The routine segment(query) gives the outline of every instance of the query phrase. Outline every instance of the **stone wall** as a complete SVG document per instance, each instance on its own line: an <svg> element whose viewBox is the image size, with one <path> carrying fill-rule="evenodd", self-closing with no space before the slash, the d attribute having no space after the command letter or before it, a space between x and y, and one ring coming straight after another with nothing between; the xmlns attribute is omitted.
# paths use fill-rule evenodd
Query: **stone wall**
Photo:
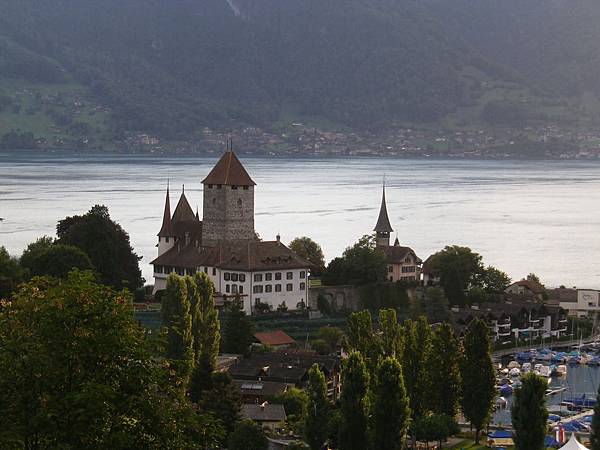
<svg viewBox="0 0 600 450"><path fill-rule="evenodd" d="M250 186L246 189L241 186L236 187L223 185L220 187L213 184L211 189L209 185L205 185L203 199L203 245L208 246L214 245L220 240L225 241L255 239L254 226L254 187Z"/></svg>
<svg viewBox="0 0 600 450"><path fill-rule="evenodd" d="M361 310L360 292L359 288L352 286L322 286L320 287L311 287L309 291L309 305L312 310L318 310L317 303L317 299L319 295L323 295L327 299L333 310L337 312L348 311L352 312Z"/></svg>

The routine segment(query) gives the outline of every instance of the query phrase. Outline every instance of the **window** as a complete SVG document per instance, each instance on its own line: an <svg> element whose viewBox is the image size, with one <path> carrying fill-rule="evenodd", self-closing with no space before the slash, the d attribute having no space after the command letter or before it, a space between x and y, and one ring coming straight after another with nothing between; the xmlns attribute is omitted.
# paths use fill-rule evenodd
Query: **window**
<svg viewBox="0 0 600 450"><path fill-rule="evenodd" d="M226 287L226 293L230 293L230 285L228 284L224 287Z"/></svg>
<svg viewBox="0 0 600 450"><path fill-rule="evenodd" d="M239 274L239 281L241 282L245 282L245 274Z"/></svg>
<svg viewBox="0 0 600 450"><path fill-rule="evenodd" d="M301 282L300 285L300 290L302 290L302 291L306 289L306 285L305 282Z"/></svg>
<svg viewBox="0 0 600 450"><path fill-rule="evenodd" d="M215 276L216 276L216 268L213 268L212 271L212 275Z"/></svg>
<svg viewBox="0 0 600 450"><path fill-rule="evenodd" d="M166 274L170 274L173 270L173 268L169 266L165 266L164 269L164 273Z"/></svg>
<svg viewBox="0 0 600 450"><path fill-rule="evenodd" d="M235 282L238 281L238 274L236 273L232 273L231 276L231 280Z"/></svg>
<svg viewBox="0 0 600 450"><path fill-rule="evenodd" d="M208 274L208 268L206 267L204 267L204 273Z"/></svg>
<svg viewBox="0 0 600 450"><path fill-rule="evenodd" d="M271 293L272 291L272 285L266 285L265 288L265 292L267 293Z"/></svg>
<svg viewBox="0 0 600 450"><path fill-rule="evenodd" d="M266 273L265 276L265 281L272 281L272 273Z"/></svg>
<svg viewBox="0 0 600 450"><path fill-rule="evenodd" d="M222 189L222 185L220 184L218 184L217 187L217 189Z"/></svg>
<svg viewBox="0 0 600 450"><path fill-rule="evenodd" d="M224 274L224 279L225 281L229 281L231 278L230 273L226 272Z"/></svg>
<svg viewBox="0 0 600 450"><path fill-rule="evenodd" d="M238 292L238 286L235 284L233 284L232 287L232 292L233 294L237 294Z"/></svg>
<svg viewBox="0 0 600 450"><path fill-rule="evenodd" d="M239 285L238 289L238 293L241 294L245 293L244 292L243 287L243 285Z"/></svg>
<svg viewBox="0 0 600 450"><path fill-rule="evenodd" d="M154 272L157 273L162 273L162 266L159 265L155 265L154 268Z"/></svg>
<svg viewBox="0 0 600 450"><path fill-rule="evenodd" d="M255 298L255 306L256 306L260 305L261 301L261 299L259 298Z"/></svg>
<svg viewBox="0 0 600 450"><path fill-rule="evenodd" d="M275 292L280 292L282 291L282 287L281 284L276 284L275 287Z"/></svg>
<svg viewBox="0 0 600 450"><path fill-rule="evenodd" d="M305 271L301 271L300 274L300 278L302 279L306 278L306 273Z"/></svg>
<svg viewBox="0 0 600 450"><path fill-rule="evenodd" d="M166 244L167 243L169 243L169 237L165 237Z"/></svg>
<svg viewBox="0 0 600 450"><path fill-rule="evenodd" d="M263 278L262 274L254 274L254 282L262 282Z"/></svg>
<svg viewBox="0 0 600 450"><path fill-rule="evenodd" d="M292 283L288 283L286 286L286 291L290 292L291 291L293 290L293 285Z"/></svg>
<svg viewBox="0 0 600 450"><path fill-rule="evenodd" d="M247 190L250 188L247 186L243 186L243 190Z"/></svg>
<svg viewBox="0 0 600 450"><path fill-rule="evenodd" d="M416 272L416 266L403 266L402 269L402 273L412 273Z"/></svg>
<svg viewBox="0 0 600 450"><path fill-rule="evenodd" d="M253 287L253 293L255 294L264 292L263 291L263 286L259 285L257 285Z"/></svg>
<svg viewBox="0 0 600 450"><path fill-rule="evenodd" d="M231 188L233 190L237 190L238 188L238 186L236 185L232 185Z"/></svg>
<svg viewBox="0 0 600 450"><path fill-rule="evenodd" d="M282 279L282 274L280 272L276 272L278 273L275 273L275 280L279 280L278 281Z"/></svg>
<svg viewBox="0 0 600 450"><path fill-rule="evenodd" d="M293 272L287 272L286 277L287 280L289 280L293 279Z"/></svg>
<svg viewBox="0 0 600 450"><path fill-rule="evenodd" d="M410 257L406 257L404 261L405 263L409 263L411 262L411 258Z"/></svg>
<svg viewBox="0 0 600 450"><path fill-rule="evenodd" d="M194 268L190 269L188 269L188 275L192 275L191 276L195 275L196 271L196 269Z"/></svg>
<svg viewBox="0 0 600 450"><path fill-rule="evenodd" d="M211 185L210 183L208 186L209 189L212 189L213 187L212 183Z"/></svg>
<svg viewBox="0 0 600 450"><path fill-rule="evenodd" d="M183 276L185 275L185 269L181 268L176 268L175 270L178 275Z"/></svg>
<svg viewBox="0 0 600 450"><path fill-rule="evenodd" d="M392 273L393 271L393 266L388 266L388 273Z"/></svg>

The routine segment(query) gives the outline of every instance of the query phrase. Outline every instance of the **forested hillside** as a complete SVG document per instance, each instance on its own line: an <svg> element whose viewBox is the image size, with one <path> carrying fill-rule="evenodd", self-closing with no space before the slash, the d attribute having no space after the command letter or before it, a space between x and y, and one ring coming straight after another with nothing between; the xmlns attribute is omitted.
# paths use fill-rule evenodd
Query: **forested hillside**
<svg viewBox="0 0 600 450"><path fill-rule="evenodd" d="M600 62L600 4L591 0L478 0L213 0L0 0L0 112L25 131L58 130L68 136L92 135L97 140L120 139L127 132L146 132L168 139L188 139L205 127L224 128L252 125L268 128L300 117L357 129L375 129L397 123L422 123L461 127L475 120L491 126L549 120L573 120L573 115L596 121ZM26 102L15 95L17 82L44 87Z"/></svg>

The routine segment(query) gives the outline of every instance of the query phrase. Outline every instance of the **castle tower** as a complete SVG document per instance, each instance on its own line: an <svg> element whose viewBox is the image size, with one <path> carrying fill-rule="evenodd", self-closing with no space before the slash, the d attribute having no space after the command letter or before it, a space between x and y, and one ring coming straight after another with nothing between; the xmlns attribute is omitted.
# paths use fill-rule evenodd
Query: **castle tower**
<svg viewBox="0 0 600 450"><path fill-rule="evenodd" d="M374 229L376 233L377 237L377 247L388 247L390 242L390 233L394 231L391 226L387 210L385 192L385 185L384 183L380 211L377 223Z"/></svg>
<svg viewBox="0 0 600 450"><path fill-rule="evenodd" d="M162 225L160 230L158 234L158 256L160 256L173 247L175 239L174 236L171 218L170 200L169 189L169 185L167 185L166 197Z"/></svg>
<svg viewBox="0 0 600 450"><path fill-rule="evenodd" d="M256 184L251 178L233 151L228 149L209 174L202 182L204 186L203 201L203 219L202 242L204 246L214 246L220 241L249 240L255 239L254 222L254 188Z"/></svg>

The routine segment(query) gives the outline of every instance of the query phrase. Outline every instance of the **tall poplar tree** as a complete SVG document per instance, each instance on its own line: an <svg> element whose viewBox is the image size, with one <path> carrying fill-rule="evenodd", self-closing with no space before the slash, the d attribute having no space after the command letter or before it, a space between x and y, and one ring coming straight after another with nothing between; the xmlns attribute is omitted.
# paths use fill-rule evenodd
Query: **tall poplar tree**
<svg viewBox="0 0 600 450"><path fill-rule="evenodd" d="M367 309L359 312L355 312L350 315L347 320L347 331L348 343L350 350L361 352L364 358L366 358L369 352L369 348L372 344L373 336L372 320L370 312Z"/></svg>
<svg viewBox="0 0 600 450"><path fill-rule="evenodd" d="M377 449L396 450L404 449L408 424L410 416L409 402L404 384L401 366L396 359L388 357L381 361L375 373L372 414L373 448Z"/></svg>
<svg viewBox="0 0 600 450"><path fill-rule="evenodd" d="M590 437L591 441L591 450L600 450L600 387L599 385L597 397L597 402L594 408L594 413L591 426L591 433Z"/></svg>
<svg viewBox="0 0 600 450"><path fill-rule="evenodd" d="M384 356L393 357L402 360L403 345L402 338L401 328L398 322L396 310L389 308L391 309L383 309L379 311L379 325L381 333L381 343Z"/></svg>
<svg viewBox="0 0 600 450"><path fill-rule="evenodd" d="M186 284L185 280L175 274L171 274L167 279L167 283L162 302L162 317L163 325L166 329L166 341L165 356L173 366L182 385L186 386L192 371L193 365L193 348L192 319L190 313L190 307Z"/></svg>
<svg viewBox="0 0 600 450"><path fill-rule="evenodd" d="M428 399L430 383L430 378L428 362L431 349L431 329L425 318L421 317L418 321L407 320L404 324L403 331L405 346L403 360L403 368L405 383L410 399L410 407L414 418L420 417L427 412L429 403Z"/></svg>
<svg viewBox="0 0 600 450"><path fill-rule="evenodd" d="M363 450L368 448L368 396L369 376L365 362L362 356L359 352L352 352L349 357L345 362L342 372L341 415L341 423L339 431L339 444L340 450Z"/></svg>
<svg viewBox="0 0 600 450"><path fill-rule="evenodd" d="M225 318L223 330L222 351L225 353L230 353L247 355L250 351L250 346L253 340L253 324L243 309L243 305L241 300L238 295L230 304Z"/></svg>
<svg viewBox="0 0 600 450"><path fill-rule="evenodd" d="M512 422L515 432L515 446L516 450L544 450L548 415L545 397L546 397L547 381L543 378L533 373L529 373L522 378L522 386L516 390L511 410Z"/></svg>
<svg viewBox="0 0 600 450"><path fill-rule="evenodd" d="M214 369L216 366L216 361L219 353L220 339L220 326L219 317L214 298L214 287L213 283L205 272L195 274L194 279L199 295L199 308L200 322L199 329L196 333L200 339L199 349L201 354L205 354L207 359Z"/></svg>
<svg viewBox="0 0 600 450"><path fill-rule="evenodd" d="M495 382L495 375L491 355L491 345L488 328L484 321L476 318L469 325L463 343L463 355L461 359L462 389L462 400L461 405L464 416L469 420L476 431L475 439L478 444L480 432L489 421L492 411L494 399L496 395Z"/></svg>
<svg viewBox="0 0 600 450"><path fill-rule="evenodd" d="M328 435L329 429L329 416L330 408L327 396L327 387L325 377L317 364L314 364L309 371L309 384L307 389L308 399L307 414L305 422L305 438L307 442L312 450L318 450L322 449Z"/></svg>
<svg viewBox="0 0 600 450"><path fill-rule="evenodd" d="M433 332L432 339L432 348L429 359L430 388L429 393L429 407L432 412L436 414L444 414L450 417L455 417L459 406L461 381L459 363L461 354L459 342L454 333L450 324L444 322Z"/></svg>
<svg viewBox="0 0 600 450"><path fill-rule="evenodd" d="M195 278L188 276L184 278L186 285L188 301L190 306L190 314L192 326L193 346L193 354L194 366L197 366L200 355L200 346L201 338L200 336L202 328L200 309L200 298Z"/></svg>

